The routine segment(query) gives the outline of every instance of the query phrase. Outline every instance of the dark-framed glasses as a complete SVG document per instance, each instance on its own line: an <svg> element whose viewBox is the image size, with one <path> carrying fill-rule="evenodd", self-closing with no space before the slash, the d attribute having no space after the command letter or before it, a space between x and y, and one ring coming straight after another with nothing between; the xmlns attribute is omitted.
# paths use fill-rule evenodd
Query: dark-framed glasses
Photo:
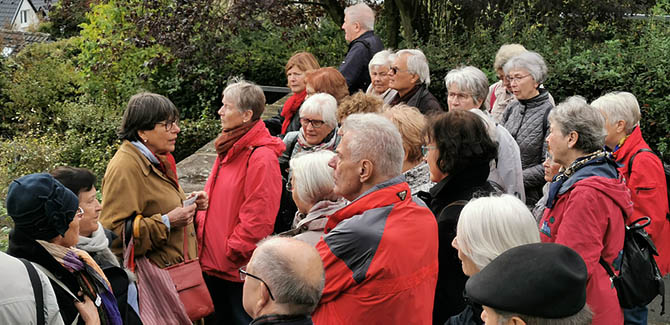
<svg viewBox="0 0 670 325"><path fill-rule="evenodd" d="M76 210L75 216L80 217L78 216L83 216L84 212L83 208L82 207L78 207L77 212Z"/></svg>
<svg viewBox="0 0 670 325"><path fill-rule="evenodd" d="M307 125L311 124L313 128L319 128L323 126L325 122L322 120L310 119L301 117L299 120L301 125L304 127L307 127Z"/></svg>
<svg viewBox="0 0 670 325"><path fill-rule="evenodd" d="M239 268L239 273L241 281L245 281L247 276L248 276L257 280L263 283L267 289L271 299L274 301L275 300L271 291L269 287L266 282L259 277L255 275L251 274L246 271L247 266L246 265Z"/></svg>
<svg viewBox="0 0 670 325"><path fill-rule="evenodd" d="M176 125L177 127L179 123L179 119L174 119L176 120L169 121L159 122L155 124L163 125L166 131L171 131Z"/></svg>
<svg viewBox="0 0 670 325"><path fill-rule="evenodd" d="M391 71L394 75L398 73L399 72L408 72L409 74L409 70L403 70L399 68L396 66L391 66L389 70L390 73Z"/></svg>
<svg viewBox="0 0 670 325"><path fill-rule="evenodd" d="M432 150L436 149L436 146L432 145L422 145L421 147L421 151L423 156L427 156L429 151Z"/></svg>

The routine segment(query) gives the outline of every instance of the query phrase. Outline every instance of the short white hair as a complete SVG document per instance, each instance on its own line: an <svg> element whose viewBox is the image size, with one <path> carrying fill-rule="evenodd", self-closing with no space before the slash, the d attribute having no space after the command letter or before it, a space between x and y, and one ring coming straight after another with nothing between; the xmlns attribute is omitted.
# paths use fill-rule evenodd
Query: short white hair
<svg viewBox="0 0 670 325"><path fill-rule="evenodd" d="M529 51L520 54L510 59L504 64L503 69L505 74L508 74L510 70L519 69L523 69L529 72L537 84L542 84L546 80L548 69L542 56L535 52Z"/></svg>
<svg viewBox="0 0 670 325"><path fill-rule="evenodd" d="M336 114L337 110L337 101L332 95L325 93L318 93L310 96L305 100L300 109L300 118L305 114L315 114L320 115L325 124L332 128L337 127L337 118Z"/></svg>
<svg viewBox="0 0 670 325"><path fill-rule="evenodd" d="M328 165L328 163L336 153L329 150L320 150L313 152L300 153L291 159L289 163L294 182L294 191L297 191L298 198L302 201L313 205L321 201L328 200L335 201L338 197L333 191L335 185L332 170Z"/></svg>
<svg viewBox="0 0 670 325"><path fill-rule="evenodd" d="M418 49L404 49L396 52L396 59L404 55L406 56L406 61L407 69L409 73L417 74L421 82L427 86L430 85L430 71L427 59L423 52Z"/></svg>
<svg viewBox="0 0 670 325"><path fill-rule="evenodd" d="M626 123L626 133L631 134L634 128L638 125L641 118L641 114L639 104L635 96L629 92L610 92L600 97L592 102L591 105L603 112L607 119L606 123L613 126L617 121L622 120Z"/></svg>
<svg viewBox="0 0 670 325"><path fill-rule="evenodd" d="M378 66L390 67L393 64L392 59L394 58L393 53L392 51L388 50L383 50L378 52L373 56L368 65L368 69L371 70L375 67Z"/></svg>
<svg viewBox="0 0 670 325"><path fill-rule="evenodd" d="M366 31L370 31L374 30L375 17L375 13L369 6L364 3L359 3L348 7L344 11L345 16L349 18L349 23L359 23L362 29Z"/></svg>
<svg viewBox="0 0 670 325"><path fill-rule="evenodd" d="M457 86L460 91L469 93L472 97L475 103L482 101L480 108L481 109L488 94L489 88L488 78L486 76L481 70L473 66L465 66L450 70L444 79L447 91L452 84Z"/></svg>
<svg viewBox="0 0 670 325"><path fill-rule="evenodd" d="M478 268L482 269L498 256L509 249L521 245L540 242L539 232L535 218L523 202L511 194L504 194L500 196L492 196L476 198L467 203L461 212L458 222L456 239L460 251L470 258Z"/></svg>
<svg viewBox="0 0 670 325"><path fill-rule="evenodd" d="M370 160L379 174L390 178L398 176L402 173L402 167L405 156L401 134L393 123L388 119L379 114L373 113L359 113L350 115L344 121L342 127L342 131L345 136L349 138L348 147L351 153L351 160L358 161L365 159Z"/></svg>

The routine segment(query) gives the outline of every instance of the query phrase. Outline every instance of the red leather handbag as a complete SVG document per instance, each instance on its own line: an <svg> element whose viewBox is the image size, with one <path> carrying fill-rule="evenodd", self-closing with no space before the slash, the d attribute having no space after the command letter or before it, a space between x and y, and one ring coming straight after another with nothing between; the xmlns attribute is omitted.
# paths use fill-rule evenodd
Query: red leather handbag
<svg viewBox="0 0 670 325"><path fill-rule="evenodd" d="M186 310L189 317L192 321L198 320L214 312L214 306L209 292L204 280L198 257L189 260L188 247L188 239L186 233L186 227L184 227L184 262L166 268L177 290L180 299Z"/></svg>

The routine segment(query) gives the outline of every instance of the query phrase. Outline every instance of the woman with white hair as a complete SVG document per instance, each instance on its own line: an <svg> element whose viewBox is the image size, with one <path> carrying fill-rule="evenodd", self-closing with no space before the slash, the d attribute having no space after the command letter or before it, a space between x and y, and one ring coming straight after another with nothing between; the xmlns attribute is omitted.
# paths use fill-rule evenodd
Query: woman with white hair
<svg viewBox="0 0 670 325"><path fill-rule="evenodd" d="M286 150L279 158L279 160L284 186L282 194L281 206L275 224L275 233L280 233L289 230L291 227L292 221L297 210L290 194L286 189L286 186L289 181L289 162L296 154L307 151L328 150L334 151L339 143L341 137L337 134L338 126L336 114L337 112L337 102L335 98L329 94L323 93L318 93L308 97L303 104L299 112L301 128L297 131L287 133L283 140L286 146Z"/></svg>
<svg viewBox="0 0 670 325"><path fill-rule="evenodd" d="M602 148L606 137L605 121L601 113L582 98L577 96L569 98L560 104L549 114L550 132L547 138L548 148L554 159L564 169L555 178L550 188L545 211L540 223L540 236L542 241L559 243L574 249L585 261L588 272L586 299L594 314L593 324L622 324L624 320L616 290L600 260L617 270L621 262L620 253L623 247L625 226L624 219L629 217L633 211L630 193L626 186L619 178L616 164Z"/></svg>
<svg viewBox="0 0 670 325"><path fill-rule="evenodd" d="M456 236L451 243L454 248L458 250L458 257L462 263L463 273L469 277L477 273L499 255L511 248L527 244L540 242L539 234L536 223L531 213L522 201L511 195L505 194L501 196L487 196L473 199L466 204L461 212L456 229ZM464 311L448 320L446 324L450 325L463 324L484 324L480 317L483 306L469 302Z"/></svg>
<svg viewBox="0 0 670 325"><path fill-rule="evenodd" d="M397 93L397 91L389 87L390 81L388 74L393 60L393 53L389 50L384 50L375 54L369 62L368 66L371 82L367 89L366 94L381 97L385 104L389 103Z"/></svg>
<svg viewBox="0 0 670 325"><path fill-rule="evenodd" d="M292 229L281 234L285 236L292 236L297 239L302 240L314 246L323 235L328 216L346 205L346 201L334 193L333 189L335 185L332 170L327 164L336 153L328 150L320 150L298 154L290 160L290 178L287 184L287 190L292 193L292 197L298 210L293 221Z"/></svg>
<svg viewBox="0 0 670 325"><path fill-rule="evenodd" d="M547 116L553 107L548 91L539 86L546 80L547 72L547 67L543 58L536 52L525 52L509 60L503 68L516 100L510 103L503 116L502 123L519 145L521 156L526 203L529 207L533 207L543 194L541 190L544 183L544 176L542 164L546 155L546 148L545 139L548 132Z"/></svg>

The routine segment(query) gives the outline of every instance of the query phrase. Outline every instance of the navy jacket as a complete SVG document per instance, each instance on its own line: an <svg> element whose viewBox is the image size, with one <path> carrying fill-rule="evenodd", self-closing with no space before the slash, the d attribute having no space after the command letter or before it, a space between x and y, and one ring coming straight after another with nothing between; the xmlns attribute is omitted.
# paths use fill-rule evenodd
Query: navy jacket
<svg viewBox="0 0 670 325"><path fill-rule="evenodd" d="M370 79L368 67L369 62L374 55L383 49L383 44L380 38L375 35L373 31L367 31L349 44L349 50L344 60L341 64L338 69L346 79L350 94L353 94L359 90L366 91L371 81Z"/></svg>

